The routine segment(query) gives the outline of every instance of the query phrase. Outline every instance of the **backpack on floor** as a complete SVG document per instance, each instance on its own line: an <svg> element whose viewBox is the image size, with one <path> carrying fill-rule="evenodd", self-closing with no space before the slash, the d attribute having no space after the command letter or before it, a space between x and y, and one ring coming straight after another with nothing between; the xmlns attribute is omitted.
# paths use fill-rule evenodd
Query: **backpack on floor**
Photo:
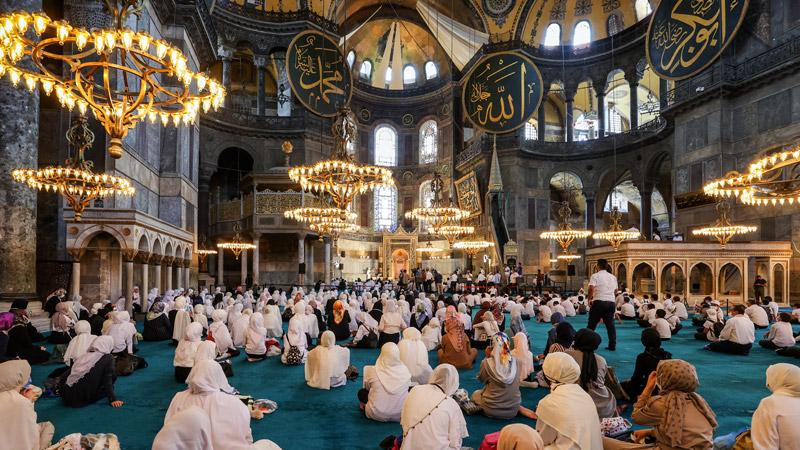
<svg viewBox="0 0 800 450"><path fill-rule="evenodd" d="M297 346L292 345L291 344L286 356L286 365L299 365L303 364L302 355Z"/></svg>

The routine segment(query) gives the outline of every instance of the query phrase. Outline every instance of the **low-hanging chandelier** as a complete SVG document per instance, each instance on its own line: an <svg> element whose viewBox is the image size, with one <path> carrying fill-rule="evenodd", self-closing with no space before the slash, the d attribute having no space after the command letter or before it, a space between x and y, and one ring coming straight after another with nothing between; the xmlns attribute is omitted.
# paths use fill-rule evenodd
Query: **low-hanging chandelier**
<svg viewBox="0 0 800 450"><path fill-rule="evenodd" d="M341 209L336 207L303 207L290 210L284 211L284 217L302 223L312 225L323 225L340 226L336 224L352 224L357 218L357 214L349 211L345 209Z"/></svg>
<svg viewBox="0 0 800 450"><path fill-rule="evenodd" d="M438 247L434 247L430 241L428 241L425 246L418 247L416 248L416 252L423 254L428 254L441 253L446 251L446 250Z"/></svg>
<svg viewBox="0 0 800 450"><path fill-rule="evenodd" d="M211 255L215 255L219 253L215 250L211 249L207 249L205 244L206 242L206 236L202 234L200 243L199 248L195 249L194 253L198 255L199 266L203 267L208 256Z"/></svg>
<svg viewBox="0 0 800 450"><path fill-rule="evenodd" d="M338 209L346 210L357 196L381 186L394 186L393 174L391 170L384 167L367 165L356 162L347 150L349 143L354 142L357 129L355 119L349 107L345 105L340 108L332 123L331 128L334 140L334 145L330 158L316 163L310 166L299 166L289 169L289 176L291 180L299 184L304 191L327 196Z"/></svg>
<svg viewBox="0 0 800 450"><path fill-rule="evenodd" d="M458 222L454 223L441 226L436 234L445 238L451 246L456 242L456 240L463 236L469 235L474 233L475 227L472 226L462 225Z"/></svg>
<svg viewBox="0 0 800 450"><path fill-rule="evenodd" d="M742 235L754 232L758 229L756 226L733 224L730 219L730 211L731 207L729 203L723 200L717 203L716 208L719 217L713 225L693 230L692 234L696 236L703 236L715 238L723 248L732 238L738 235Z"/></svg>
<svg viewBox="0 0 800 450"><path fill-rule="evenodd" d="M592 235L592 231L583 229L573 229L569 221L569 218L572 212L567 201L563 201L557 213L561 219L558 230L544 232L540 234L540 239L547 239L556 241L561 247L564 253L568 253L570 245L577 239L582 239Z"/></svg>
<svg viewBox="0 0 800 450"><path fill-rule="evenodd" d="M328 237L333 241L334 245L338 240L339 236L344 233L354 233L359 231L361 227L359 225L343 220L337 220L335 221L330 221L319 223L312 223L308 226L311 230L318 233L321 239Z"/></svg>
<svg viewBox="0 0 800 450"><path fill-rule="evenodd" d="M51 166L41 169L16 169L12 171L12 177L15 181L26 184L31 188L42 191L57 193L65 198L68 205L74 210L74 219L80 223L84 209L95 199L118 195L131 197L135 194L135 189L128 179L104 173L97 173L93 171L93 162L85 159L85 151L91 148L95 138L94 134L87 125L87 119L83 116L79 116L72 120L72 125L66 133L67 140L76 153L74 158L66 160L64 166Z"/></svg>
<svg viewBox="0 0 800 450"><path fill-rule="evenodd" d="M581 256L576 254L567 253L565 254L559 254L556 259L559 260L573 261L576 260L581 259Z"/></svg>
<svg viewBox="0 0 800 450"><path fill-rule="evenodd" d="M164 125L171 123L175 125L194 123L198 112L217 108L223 104L226 93L222 85L203 73L195 73L188 67L189 63L181 51L164 40L154 38L146 32L127 29L125 24L129 14L138 14L142 7L142 0L103 0L106 8L113 16L113 28L88 30L52 19L42 12L32 13L19 12L0 16L0 77L6 74L15 87L22 81L30 92L39 87L48 96L54 92L61 105L73 110L76 106L82 115L91 110L95 118L101 122L110 138L108 152L113 158L121 158L123 151L122 140L138 122L147 119L152 123L159 121Z"/></svg>
<svg viewBox="0 0 800 450"><path fill-rule="evenodd" d="M473 236L471 238L457 242L453 246L454 249L463 251L471 257L473 257L478 254L478 253L494 246L494 243Z"/></svg>
<svg viewBox="0 0 800 450"><path fill-rule="evenodd" d="M451 200L449 205L445 205L443 197L443 181L440 173L436 170L431 181L431 190L433 195L430 206L425 206L411 210L405 213L406 218L412 220L416 220L426 224L434 234L439 234L442 227L446 225L456 227L460 220L464 219L470 216L470 212L462 209L455 206ZM457 228L449 228L451 232L460 231Z"/></svg>
<svg viewBox="0 0 800 450"><path fill-rule="evenodd" d="M236 259L238 260L243 251L255 249L256 245L249 243L243 241L240 235L241 227L237 222L233 227L234 235L233 239L230 241L218 243L217 247L223 250L227 249L232 251Z"/></svg>
<svg viewBox="0 0 800 450"><path fill-rule="evenodd" d="M622 215L617 206L614 206L610 214L611 222L612 222L608 230L603 232L595 233L591 236L595 239L606 240L616 252L623 241L638 239L640 236L640 232L632 230L624 230L621 223Z"/></svg>

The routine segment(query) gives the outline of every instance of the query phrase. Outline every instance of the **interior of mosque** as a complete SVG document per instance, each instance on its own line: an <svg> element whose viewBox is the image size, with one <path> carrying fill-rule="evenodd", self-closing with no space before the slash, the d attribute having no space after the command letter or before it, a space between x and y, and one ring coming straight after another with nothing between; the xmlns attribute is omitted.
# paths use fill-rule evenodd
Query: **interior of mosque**
<svg viewBox="0 0 800 450"><path fill-rule="evenodd" d="M119 298L128 310L152 288L165 292L185 288L234 291L238 286L310 287L379 278L396 282L417 269L433 269L445 275L521 269L521 285L531 294L541 271L553 291L570 294L586 286L600 259L607 259L621 286L636 294L680 295L691 306L709 296L734 305L755 296L757 275L768 281L766 293L788 308L800 290L800 170L800 8L795 0L718 0L680 16L670 13L677 0L10 0L0 5L0 312L19 299L30 300L29 312L38 328L50 328L39 304L59 287L86 306ZM712 3L730 14L707 43L695 28ZM741 398L724 420L724 432L735 432L755 406ZM3 17L42 11L50 18L40 33L36 16L30 16L32 35L13 34L20 25ZM146 448L162 421L158 421L124 448ZM279 397L299 421L303 407L289 403L298 392L288 385ZM115 18L107 5L128 5L134 12ZM75 166L92 175L78 180L59 168ZM30 51L48 36L56 53ZM89 66L98 59L115 74L104 77ZM309 189L309 177L322 164L321 185ZM495 74L515 65L519 83ZM495 431L490 424L470 421L483 434ZM613 246L607 231L628 234ZM241 378L256 389L256 371ZM464 228L452 237L441 231L449 226ZM701 375L719 377L718 368L704 368ZM81 53L86 40L98 51ZM52 166L52 171L13 172ZM354 436L345 448L361 448ZM136 415L152 406L143 400ZM90 196L90 184L102 186Z"/></svg>

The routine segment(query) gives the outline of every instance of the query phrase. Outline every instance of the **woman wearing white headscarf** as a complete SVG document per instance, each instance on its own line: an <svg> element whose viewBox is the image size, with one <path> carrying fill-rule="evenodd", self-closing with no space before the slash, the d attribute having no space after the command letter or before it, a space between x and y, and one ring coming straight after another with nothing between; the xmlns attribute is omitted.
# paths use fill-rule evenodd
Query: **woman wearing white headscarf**
<svg viewBox="0 0 800 450"><path fill-rule="evenodd" d="M435 314L434 317L439 320L440 323L444 322L446 318L446 306L444 302L440 300L440 301L437 302L437 309Z"/></svg>
<svg viewBox="0 0 800 450"><path fill-rule="evenodd" d="M475 347L484 348L483 346L487 344L491 340L494 335L500 332L499 326L491 310L490 310L483 313L481 322L474 324Z"/></svg>
<svg viewBox="0 0 800 450"><path fill-rule="evenodd" d="M489 417L503 419L511 419L517 415L521 402L517 364L511 353L508 337L504 333L500 332L493 336L491 345L486 349L486 357L481 363L477 379L484 384L484 388L474 391L471 398L482 410L483 414Z"/></svg>
<svg viewBox="0 0 800 450"><path fill-rule="evenodd" d="M425 384L430 376L432 369L429 363L428 355L428 351L425 344L422 339L420 331L414 328L408 328L403 331L403 338L398 345L402 362L408 369L411 374L412 381L418 384Z"/></svg>
<svg viewBox="0 0 800 450"><path fill-rule="evenodd" d="M56 312L51 319L51 332L48 337L47 341L54 344L68 344L71 338L71 332L75 324L75 322L71 314L71 302L62 302L55 305Z"/></svg>
<svg viewBox="0 0 800 450"><path fill-rule="evenodd" d="M419 385L411 389L403 405L400 422L403 429L403 441L401 449L414 449L437 450L458 449L462 448L462 439L468 437L467 425L458 403L451 397L459 387L459 376L457 370L451 364L441 364L434 370L426 384Z"/></svg>
<svg viewBox="0 0 800 450"><path fill-rule="evenodd" d="M225 355L234 356L238 356L240 352L236 349L226 324L226 318L227 314L224 309L215 309L212 313L212 322L209 327L208 339L212 340L215 344L217 349L217 354L220 356Z"/></svg>
<svg viewBox="0 0 800 450"><path fill-rule="evenodd" d="M383 345L381 352L374 366L365 366L363 372L364 379L363 384L363 389L359 390L358 397L366 416L370 419L382 422L396 422L400 421L403 404L408 394L408 389L411 384L411 374L401 360L398 346L393 341Z"/></svg>
<svg viewBox="0 0 800 450"><path fill-rule="evenodd" d="M200 407L194 406L182 411L174 415L168 420L164 424L162 428L155 437L151 450L204 450L213 449L210 432L211 428L211 423L208 417Z"/></svg>
<svg viewBox="0 0 800 450"><path fill-rule="evenodd" d="M309 336L312 340L319 338L320 330L320 326L318 320L317 314L315 308L316 302L315 300L311 300L310 302L306 303L305 312L305 319L307 324L307 328ZM321 313L320 318L321 320Z"/></svg>
<svg viewBox="0 0 800 450"><path fill-rule="evenodd" d="M386 305L380 320L378 328L380 332L378 343L379 347L388 342L398 343L400 340L400 332L407 327L399 311L395 300L391 299L387 299L385 305Z"/></svg>
<svg viewBox="0 0 800 450"><path fill-rule="evenodd" d="M426 347L427 352L435 350L440 346L442 333L440 322L435 316L429 322L421 331L422 339Z"/></svg>
<svg viewBox="0 0 800 450"><path fill-rule="evenodd" d="M768 449L793 450L800 450L800 366L784 363L780 363L769 366L766 371L766 385L773 394L761 400L752 418L751 435L755 450Z"/></svg>
<svg viewBox="0 0 800 450"><path fill-rule="evenodd" d="M281 357L281 361L285 364L289 363L288 357L289 353L294 351L293 348L297 349L299 353L302 362L306 363L307 355L307 336L304 330L302 320L294 321L290 320L287 333L284 336L284 348Z"/></svg>
<svg viewBox="0 0 800 450"><path fill-rule="evenodd" d="M191 323L186 329L183 337L176 348L173 362L176 382L184 383L194 364L194 360L197 349L201 343L202 327L199 323Z"/></svg>
<svg viewBox="0 0 800 450"><path fill-rule="evenodd" d="M345 372L349 366L350 356L349 349L336 345L336 341L335 336L332 331L328 330L323 332L320 341L320 345L311 350L308 354L307 361L305 365L305 378L308 385L313 388L328 390L335 387L344 386L347 380Z"/></svg>
<svg viewBox="0 0 800 450"><path fill-rule="evenodd" d="M533 371L534 362L533 355L529 348L528 338L525 334L520 332L513 336L513 346L512 355L517 363L518 377L520 381L526 381Z"/></svg>
<svg viewBox="0 0 800 450"><path fill-rule="evenodd" d="M397 305L398 307L404 322L409 327L411 316L410 305L408 301L405 300L405 296L401 295L397 301Z"/></svg>
<svg viewBox="0 0 800 450"><path fill-rule="evenodd" d="M471 315L467 312L467 307L464 303L460 303L457 308L458 316L464 327L465 332L472 330L472 320Z"/></svg>
<svg viewBox="0 0 800 450"><path fill-rule="evenodd" d="M547 354L543 366L543 372L549 381L550 391L538 404L536 410L537 419L536 428L548 450L594 450L603 448L603 442L597 410L591 397L578 384L581 370L574 358L564 352L556 352Z"/></svg>
<svg viewBox="0 0 800 450"><path fill-rule="evenodd" d="M301 301L296 301L292 306L293 315L289 321L290 327L293 323L297 324L296 329L300 328L307 337L305 338L308 340L307 344L311 344L310 343L309 329L310 327L308 319L312 317L306 315L306 306L305 302ZM315 322L316 322L316 318L312 318Z"/></svg>
<svg viewBox="0 0 800 450"><path fill-rule="evenodd" d="M112 324L107 330L106 334L114 339L114 347L112 353L116 354L123 353L133 354L134 350L134 338L137 332L136 328L130 321L130 314L126 311L117 311L112 316Z"/></svg>
<svg viewBox="0 0 800 450"><path fill-rule="evenodd" d="M196 351L194 358L194 363L192 369L197 366L200 361L213 361L219 363L216 359L216 345L210 341L201 342ZM223 391L227 393L234 394L239 392L229 384L226 376L223 371L223 377L218 381ZM188 375L191 376L191 370Z"/></svg>
<svg viewBox="0 0 800 450"><path fill-rule="evenodd" d="M189 314L186 310L186 297L180 296L174 300L174 311L172 311L168 314L173 325L172 338L173 342L176 343L184 336L186 329L191 322L191 318ZM172 312L176 313L173 316Z"/></svg>
<svg viewBox="0 0 800 450"><path fill-rule="evenodd" d="M267 303L264 307L264 324L267 331L267 336L271 338L280 338L283 334L281 314L277 305Z"/></svg>
<svg viewBox="0 0 800 450"><path fill-rule="evenodd" d="M356 320L357 314L361 312L360 308L359 303L353 296L349 301L347 309L350 317L352 319L349 324L349 328L351 333L357 332L359 325L358 321Z"/></svg>
<svg viewBox="0 0 800 450"><path fill-rule="evenodd" d="M366 312L360 311L355 316L358 327L352 342L346 345L349 347L360 348L377 348L378 323L371 315ZM371 333L374 333L373 338L370 338Z"/></svg>
<svg viewBox="0 0 800 450"><path fill-rule="evenodd" d="M177 393L173 398L165 416L165 424L182 411L194 407L200 407L211 422L209 430L213 449L231 449L235 450L269 448L275 448L271 441L258 441L254 445L250 425L250 414L248 408L237 396L223 391L220 382L224 377L221 366L213 361L204 360L198 362L187 381L188 389Z"/></svg>
<svg viewBox="0 0 800 450"><path fill-rule="evenodd" d="M60 388L60 395L64 404L71 407L81 407L94 403L103 398L107 398L112 407L121 407L124 403L115 397L114 388L115 373L114 358L111 354L114 344L114 339L109 336L99 336L94 340L87 353L75 360L66 376L62 377Z"/></svg>
<svg viewBox="0 0 800 450"><path fill-rule="evenodd" d="M243 307L244 306L240 303L227 306L225 309L227 313L227 324L228 328L231 333L233 332L233 326L242 315Z"/></svg>
<svg viewBox="0 0 800 450"><path fill-rule="evenodd" d="M208 328L208 319L206 313L205 306L202 304L196 304L193 309L192 321L196 322L201 324L205 333Z"/></svg>
<svg viewBox="0 0 800 450"><path fill-rule="evenodd" d="M231 326L230 321L228 322L231 329L231 336L235 346L238 347L244 347L247 331L250 321L250 317L252 314L252 310L247 309L242 312ZM241 304L237 303L234 307L234 313Z"/></svg>
<svg viewBox="0 0 800 450"><path fill-rule="evenodd" d="M97 336L91 335L91 326L88 321L82 320L77 322L75 329L76 335L70 342L64 355L64 363L68 366L79 357L86 353Z"/></svg>
<svg viewBox="0 0 800 450"><path fill-rule="evenodd" d="M54 432L54 426L49 422L37 423L37 415L35 411L33 402L25 396L24 385L28 383L31 375L31 365L25 360L12 360L0 364L0 415L3 419L0 423L0 434L3 448L25 450L39 450L49 448Z"/></svg>
<svg viewBox="0 0 800 450"><path fill-rule="evenodd" d="M263 325L264 320L261 313L253 313L250 317L248 329L247 328L245 339L245 351L247 355L247 360L251 362L259 361L267 358L266 339L267 330Z"/></svg>

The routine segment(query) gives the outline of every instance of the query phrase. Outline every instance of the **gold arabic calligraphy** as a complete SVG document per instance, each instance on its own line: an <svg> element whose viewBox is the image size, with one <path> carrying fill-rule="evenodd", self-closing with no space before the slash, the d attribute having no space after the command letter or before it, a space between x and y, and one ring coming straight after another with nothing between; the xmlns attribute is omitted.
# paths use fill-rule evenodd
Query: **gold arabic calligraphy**
<svg viewBox="0 0 800 450"><path fill-rule="evenodd" d="M345 89L338 84L344 80L342 72L343 61L338 48L326 48L324 38L321 45L317 45L317 36L307 36L305 43L296 46L297 55L295 61L295 68L301 73L299 81L300 87L308 93L309 104L318 105L319 100L331 105L331 95L345 95ZM330 54L334 55L333 59L326 58Z"/></svg>
<svg viewBox="0 0 800 450"><path fill-rule="evenodd" d="M518 59L508 63L502 57L495 59L490 59L477 69L469 85L469 101L473 106L471 116L480 126L485 127L489 124L491 128L504 127L517 116L524 116L527 112L526 107L529 107L534 93L535 82L527 82L528 69L524 60ZM513 84L515 80L503 81L514 76L518 77L518 85Z"/></svg>

